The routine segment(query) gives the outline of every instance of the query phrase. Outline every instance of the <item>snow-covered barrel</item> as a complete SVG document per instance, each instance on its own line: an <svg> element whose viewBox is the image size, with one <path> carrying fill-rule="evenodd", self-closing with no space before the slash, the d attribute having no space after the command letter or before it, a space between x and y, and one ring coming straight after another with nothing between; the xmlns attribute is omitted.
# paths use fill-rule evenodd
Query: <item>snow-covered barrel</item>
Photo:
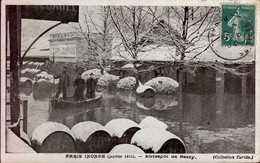
<svg viewBox="0 0 260 163"><path fill-rule="evenodd" d="M62 124L54 122L47 122L37 127L33 132L31 138L31 143L34 150L39 153L72 153L76 152L75 145L75 138L73 134L70 129L66 126Z"/></svg>
<svg viewBox="0 0 260 163"><path fill-rule="evenodd" d="M42 62L34 62L34 64L33 64L36 68L37 69L41 70L45 70L46 68L45 64Z"/></svg>
<svg viewBox="0 0 260 163"><path fill-rule="evenodd" d="M48 90L55 89L55 85L52 81L48 81L48 80L42 78L42 79L37 80L34 84L33 86L34 90L43 91L44 89L44 91Z"/></svg>
<svg viewBox="0 0 260 163"><path fill-rule="evenodd" d="M137 95L139 95L141 97L154 97L155 95L156 90L150 86L148 85L143 85L139 80L139 86L136 90Z"/></svg>
<svg viewBox="0 0 260 163"><path fill-rule="evenodd" d="M135 122L131 120L123 118L118 118L120 119L114 119L108 122L105 126L105 128L109 131L112 136L115 142L116 140L117 142L117 144L122 144L126 143L130 144L132 138L135 133L140 129L139 125Z"/></svg>
<svg viewBox="0 0 260 163"><path fill-rule="evenodd" d="M156 90L156 92L163 94L171 94L175 92L179 86L179 83L173 79L166 77L155 77L157 78L153 78L144 84L150 86Z"/></svg>
<svg viewBox="0 0 260 163"><path fill-rule="evenodd" d="M101 70L99 69L90 69L92 70L88 70L84 72L83 72L81 76L83 80L84 78L85 82L90 76L91 73L93 73L93 77L98 80L102 75ZM104 70L104 75L107 74L106 70L105 72Z"/></svg>
<svg viewBox="0 0 260 163"><path fill-rule="evenodd" d="M136 84L136 80L135 77L126 77L118 81L117 86L118 89L127 90L132 90L134 89Z"/></svg>
<svg viewBox="0 0 260 163"><path fill-rule="evenodd" d="M138 73L137 69L134 67L133 63L127 63L127 64L122 66L119 71L121 77L133 76L133 77L137 75Z"/></svg>
<svg viewBox="0 0 260 163"><path fill-rule="evenodd" d="M168 125L161 121L151 116L148 116L142 120L139 124L139 126L143 129L151 127L156 128L165 129L165 131L168 127Z"/></svg>
<svg viewBox="0 0 260 163"><path fill-rule="evenodd" d="M116 87L115 83L119 80L119 76L117 76L109 74L104 74L106 75L102 75L99 79L97 85L100 87L104 87L102 88L106 87L104 88L112 87L116 88L115 85Z"/></svg>
<svg viewBox="0 0 260 163"><path fill-rule="evenodd" d="M121 144L117 145L108 153L113 154L145 154L145 152L141 149L138 147L134 145L128 144Z"/></svg>
<svg viewBox="0 0 260 163"><path fill-rule="evenodd" d="M166 130L158 128L153 128L149 127L149 128L142 129L136 132L133 137L130 143L139 147L145 151L145 153L184 153L186 152L184 143L183 142L180 138Z"/></svg>
<svg viewBox="0 0 260 163"><path fill-rule="evenodd" d="M23 61L23 65L21 66L26 67L27 67L29 62L30 61Z"/></svg>
<svg viewBox="0 0 260 163"><path fill-rule="evenodd" d="M27 67L30 68L35 68L34 62L28 62Z"/></svg>
<svg viewBox="0 0 260 163"><path fill-rule="evenodd" d="M20 86L28 88L32 88L33 84L33 82L30 78L26 77L20 77L19 84Z"/></svg>
<svg viewBox="0 0 260 163"><path fill-rule="evenodd" d="M21 76L23 77L27 77L31 79L33 79L34 78L36 74L40 73L40 70L36 69L35 69L26 68L21 71Z"/></svg>
<svg viewBox="0 0 260 163"><path fill-rule="evenodd" d="M35 75L36 80L43 79L49 80L47 81L53 80L53 75L48 74L46 71L43 71Z"/></svg>
<svg viewBox="0 0 260 163"><path fill-rule="evenodd" d="M76 140L76 148L77 152L82 153L107 153L113 148L115 144L113 144L111 135L109 133L103 126L95 122L89 121L85 121L87 122L81 122L73 126L71 130L75 136Z"/></svg>

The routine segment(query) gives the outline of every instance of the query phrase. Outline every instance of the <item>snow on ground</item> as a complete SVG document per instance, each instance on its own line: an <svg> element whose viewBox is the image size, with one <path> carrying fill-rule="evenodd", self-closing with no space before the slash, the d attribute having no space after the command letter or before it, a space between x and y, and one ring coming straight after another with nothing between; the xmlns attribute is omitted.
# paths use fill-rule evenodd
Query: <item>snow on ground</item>
<svg viewBox="0 0 260 163"><path fill-rule="evenodd" d="M6 130L6 151L12 153L36 153L32 148L17 136L8 128Z"/></svg>
<svg viewBox="0 0 260 163"><path fill-rule="evenodd" d="M109 133L104 127L105 126L103 126L98 123L90 121L84 121L86 122L81 122L73 126L71 130L73 134L74 134L76 138L82 140L83 142L87 142L86 141L90 135L97 131L105 131Z"/></svg>
<svg viewBox="0 0 260 163"><path fill-rule="evenodd" d="M117 80L119 80L119 77L111 74L104 74L106 75L102 75L99 79L97 85L104 87L108 87L111 83Z"/></svg>
<svg viewBox="0 0 260 163"><path fill-rule="evenodd" d="M159 151L163 144L167 141L171 139L176 139L180 141L184 144L182 140L180 138L173 134L163 129L157 128L153 128L149 127L149 128L142 129L136 132L132 138L131 140L131 144L136 144L136 145L141 147L146 150L151 149L155 152L155 153Z"/></svg>
<svg viewBox="0 0 260 163"><path fill-rule="evenodd" d="M112 136L122 137L125 131L129 129L129 128L136 127L140 128L138 124L135 122L131 120L123 118L118 118L120 119L114 119L108 122L105 126L106 129L110 132Z"/></svg>
<svg viewBox="0 0 260 163"><path fill-rule="evenodd" d="M119 144L121 145L117 145L108 153L113 154L145 154L145 152L138 147L134 145L126 144Z"/></svg>
<svg viewBox="0 0 260 163"><path fill-rule="evenodd" d="M91 72L92 73L94 74L94 78L97 79L98 79L102 76L101 71L100 69L90 69L92 70L88 70L82 73L81 77L83 78L81 79L87 80L90 76ZM104 71L104 74L106 74L108 73Z"/></svg>
<svg viewBox="0 0 260 163"><path fill-rule="evenodd" d="M62 124L54 122L47 122L37 127L33 132L31 137L31 141L37 141L38 144L42 144L47 137L51 134L58 131L64 132L68 134L75 140L75 137L71 131L68 127Z"/></svg>
<svg viewBox="0 0 260 163"><path fill-rule="evenodd" d="M168 125L157 119L153 117L149 116L148 116L142 120L139 124L142 130L143 129L150 127L164 129L166 130L168 127Z"/></svg>
<svg viewBox="0 0 260 163"><path fill-rule="evenodd" d="M138 55L138 60L142 60L149 61L147 60L156 61L168 61L172 60L173 61L177 58L179 58L179 56L176 56L176 47L170 46L164 46L152 45L148 45L147 47L146 45Z"/></svg>
<svg viewBox="0 0 260 163"><path fill-rule="evenodd" d="M175 92L179 86L179 83L173 79L166 77L155 77L157 78L153 78L144 84L152 87L157 91L155 92L161 93L165 93L170 94Z"/></svg>
<svg viewBox="0 0 260 163"><path fill-rule="evenodd" d="M134 88L136 84L136 79L133 77L126 77L118 81L117 86L117 88L125 90L130 90L134 89Z"/></svg>

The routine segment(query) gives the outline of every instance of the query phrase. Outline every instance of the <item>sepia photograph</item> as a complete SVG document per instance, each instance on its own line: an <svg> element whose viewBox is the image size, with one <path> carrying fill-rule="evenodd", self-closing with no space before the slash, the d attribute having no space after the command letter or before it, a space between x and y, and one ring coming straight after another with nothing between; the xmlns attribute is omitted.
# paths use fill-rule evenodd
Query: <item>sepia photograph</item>
<svg viewBox="0 0 260 163"><path fill-rule="evenodd" d="M259 136L257 132L259 113L256 95L257 91L257 53L259 53L259 29L257 25L259 18L259 0L252 3L220 2L210 4L211 0L204 5L202 0L194 4L190 1L182 4L180 0L179 3L156 4L115 4L99 3L99 5L62 3L48 4L24 3L8 4L6 0L1 10L1 151L1 162L11 162L12 155L18 154L22 156L36 158L56 157L70 162L75 161L125 161L179 161L186 162L203 160L203 155L208 156L210 161L259 162Z"/></svg>

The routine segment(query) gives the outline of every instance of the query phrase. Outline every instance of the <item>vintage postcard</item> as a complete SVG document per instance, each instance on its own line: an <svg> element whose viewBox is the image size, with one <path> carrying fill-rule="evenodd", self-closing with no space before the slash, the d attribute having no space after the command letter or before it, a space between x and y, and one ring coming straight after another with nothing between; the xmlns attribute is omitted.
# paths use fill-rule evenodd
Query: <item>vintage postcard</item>
<svg viewBox="0 0 260 163"><path fill-rule="evenodd" d="M52 1L44 0L40 1L30 0L15 1L3 0L1 4L1 162L5 163L22 162L134 162L260 162L259 107L259 57L260 49L259 18L260 0L178 0L174 1L168 0L157 1L140 0L128 1L84 0L76 1L62 0Z"/></svg>

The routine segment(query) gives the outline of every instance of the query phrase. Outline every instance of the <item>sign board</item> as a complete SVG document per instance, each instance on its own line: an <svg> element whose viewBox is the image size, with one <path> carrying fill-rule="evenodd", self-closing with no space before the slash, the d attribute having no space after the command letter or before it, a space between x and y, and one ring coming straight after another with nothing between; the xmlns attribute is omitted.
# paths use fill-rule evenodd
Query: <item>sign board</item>
<svg viewBox="0 0 260 163"><path fill-rule="evenodd" d="M75 6L53 5L23 5L21 6L22 18L29 19L47 20L60 21L67 23L68 22L78 22L79 20L79 6Z"/></svg>
<svg viewBox="0 0 260 163"><path fill-rule="evenodd" d="M83 33L77 32L69 32L65 33L62 33L50 34L50 39L62 39L67 38L80 37L84 37Z"/></svg>
<svg viewBox="0 0 260 163"><path fill-rule="evenodd" d="M54 56L55 57L76 57L76 45L61 45L57 46L52 46L50 49L50 55L51 55L50 57Z"/></svg>

